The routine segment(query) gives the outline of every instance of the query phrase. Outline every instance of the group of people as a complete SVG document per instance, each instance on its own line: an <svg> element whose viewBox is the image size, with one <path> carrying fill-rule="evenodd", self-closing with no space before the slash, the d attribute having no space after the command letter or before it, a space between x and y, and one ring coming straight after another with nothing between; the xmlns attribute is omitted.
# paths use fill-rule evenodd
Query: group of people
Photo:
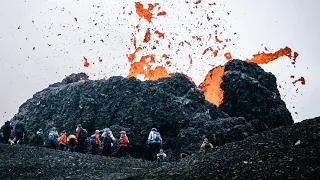
<svg viewBox="0 0 320 180"><path fill-rule="evenodd" d="M29 144L33 146L40 146L38 147L46 146L51 149L55 149L64 150L68 149L71 152L77 152L84 153L86 148L86 143L88 140L91 145L91 151L93 155L99 154L99 148L102 147L101 155L112 156L112 148L116 140L112 132L108 127L102 130L96 130L93 135L89 136L87 130L83 128L81 124L79 124L76 129L75 133L71 133L67 135L66 131L62 131L60 135L55 127L53 127L48 134L46 143L45 145L44 132L41 128L36 132L35 136L32 137ZM156 128L152 128L149 134L147 142L150 151L150 155L149 160L153 161L157 159L159 161L165 161L167 155L163 152L162 147L162 139L160 134ZM11 133L13 129L8 120L1 128L1 131L4 143L9 143L22 144L23 137L26 135L26 131L22 122L20 121L16 124L14 130L15 138L11 139ZM121 157L126 157L129 152L129 140L125 131L121 131L119 141L119 149L116 156Z"/></svg>
<svg viewBox="0 0 320 180"><path fill-rule="evenodd" d="M60 135L54 126L48 134L47 145L50 149L55 149L64 150L68 147L69 152L74 152L76 151L82 153L85 151L87 138L89 137L88 141L91 145L91 150L93 155L99 154L99 148L102 147L102 151L101 154L105 156L112 156L112 148L116 140L112 132L108 127L102 130L96 130L95 133L89 136L87 130L83 128L81 124L79 124L76 129L75 134L71 133L67 135L66 131L61 131ZM149 160L162 162L166 161L167 156L162 149L163 141L160 134L156 128L152 128L150 132L147 140L147 144L149 148ZM8 120L1 128L2 137L4 143L11 143L20 144L23 138L26 133L23 123L20 121L17 123L14 129L15 133L15 138L11 140L11 132L13 128ZM128 153L129 140L127 136L125 130L120 132L119 144L120 148L116 155L116 156L121 157L126 157ZM30 140L30 145L40 147L45 146L45 142L43 138L44 133L42 129L39 129L34 137ZM207 151L213 149L213 145L204 136L203 141L200 147L200 151Z"/></svg>
<svg viewBox="0 0 320 180"><path fill-rule="evenodd" d="M1 128L1 136L4 143L9 144L21 144L22 142L23 137L25 133L25 129L23 124L22 122L18 122L15 127L14 130L15 134L15 138L11 139L11 133L13 129L13 128L10 123L10 121L6 121L4 125Z"/></svg>

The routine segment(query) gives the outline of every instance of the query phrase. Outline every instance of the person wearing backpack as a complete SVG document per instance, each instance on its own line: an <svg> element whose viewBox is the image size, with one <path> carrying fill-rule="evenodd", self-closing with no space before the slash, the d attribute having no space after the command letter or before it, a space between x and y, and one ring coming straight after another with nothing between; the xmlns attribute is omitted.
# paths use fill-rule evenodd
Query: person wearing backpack
<svg viewBox="0 0 320 180"><path fill-rule="evenodd" d="M23 122L20 120L19 121L16 125L15 128L16 139L15 137L15 144L22 144L23 138L25 133L26 133Z"/></svg>
<svg viewBox="0 0 320 180"><path fill-rule="evenodd" d="M40 129L36 132L36 135L31 139L30 144L32 146L36 146L40 147L44 145L44 141L42 135L43 135L43 131L44 130Z"/></svg>
<svg viewBox="0 0 320 180"><path fill-rule="evenodd" d="M120 145L120 148L118 153L120 157L126 157L126 153L128 152L128 148L129 140L127 136L126 137L126 133L125 131L121 131L120 133L120 137L119 141Z"/></svg>
<svg viewBox="0 0 320 180"><path fill-rule="evenodd" d="M62 131L58 139L59 146L59 150L65 151L63 150L65 149L67 140L66 131Z"/></svg>
<svg viewBox="0 0 320 180"><path fill-rule="evenodd" d="M94 155L98 154L98 150L101 145L100 136L99 138L100 134L100 132L101 131L97 130L96 129L95 134L93 134L90 138L90 142L92 146L92 154Z"/></svg>
<svg viewBox="0 0 320 180"><path fill-rule="evenodd" d="M150 150L149 154L150 154L149 160L152 161L156 160L156 158L157 154L162 146L162 139L160 134L157 130L156 128L152 128L149 134L147 142L149 147L149 152Z"/></svg>
<svg viewBox="0 0 320 180"><path fill-rule="evenodd" d="M11 135L11 130L14 128L10 125L10 121L6 121L5 123L6 124L2 126L1 129L1 130L3 134L3 141L5 144L9 144L9 140Z"/></svg>
<svg viewBox="0 0 320 180"><path fill-rule="evenodd" d="M209 151L213 149L213 145L209 142L207 138L204 138L203 142L200 148L200 151L204 152Z"/></svg>
<svg viewBox="0 0 320 180"><path fill-rule="evenodd" d="M49 144L49 148L51 149L55 149L57 148L58 140L57 141L58 136L59 136L57 131L55 127L53 127L51 131L50 131L48 136Z"/></svg>
<svg viewBox="0 0 320 180"><path fill-rule="evenodd" d="M77 140L76 136L72 134L70 134L67 139L67 140L69 144L69 151L71 152L75 152L75 148Z"/></svg>
<svg viewBox="0 0 320 180"><path fill-rule="evenodd" d="M83 153L84 153L85 147L85 141L88 136L88 131L87 133L86 129L83 128L81 124L78 124L76 131L77 143L78 141L77 148L78 152Z"/></svg>
<svg viewBox="0 0 320 180"><path fill-rule="evenodd" d="M105 156L111 156L112 154L112 148L113 144L115 141L115 139L112 133L113 132L109 130L107 134L103 139L102 145L103 143L103 149L102 154Z"/></svg>

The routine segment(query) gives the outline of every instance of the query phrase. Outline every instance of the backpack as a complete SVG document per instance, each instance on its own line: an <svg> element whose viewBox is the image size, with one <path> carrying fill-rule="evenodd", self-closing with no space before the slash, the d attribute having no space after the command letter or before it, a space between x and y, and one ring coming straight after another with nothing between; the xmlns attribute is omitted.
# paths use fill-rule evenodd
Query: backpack
<svg viewBox="0 0 320 180"><path fill-rule="evenodd" d="M86 139L88 136L88 132L86 131L87 130L82 128L81 133L80 131L80 136L82 139Z"/></svg>
<svg viewBox="0 0 320 180"><path fill-rule="evenodd" d="M53 132L50 132L48 136L48 140L51 141L56 141L56 140L55 136Z"/></svg>
<svg viewBox="0 0 320 180"><path fill-rule="evenodd" d="M210 144L211 143L205 143L205 150L207 150L211 149Z"/></svg>
<svg viewBox="0 0 320 180"><path fill-rule="evenodd" d="M160 142L161 136L160 138L160 133L158 132L153 132L152 137L152 141Z"/></svg>
<svg viewBox="0 0 320 180"><path fill-rule="evenodd" d="M90 138L89 142L90 140L90 144L95 145L96 145L96 139L95 135L91 135Z"/></svg>

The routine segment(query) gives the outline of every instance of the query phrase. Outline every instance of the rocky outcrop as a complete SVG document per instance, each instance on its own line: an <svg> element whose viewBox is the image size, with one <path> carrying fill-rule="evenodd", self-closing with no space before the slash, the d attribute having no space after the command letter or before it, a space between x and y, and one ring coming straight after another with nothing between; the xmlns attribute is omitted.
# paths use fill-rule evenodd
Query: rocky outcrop
<svg viewBox="0 0 320 180"><path fill-rule="evenodd" d="M164 78L154 81L141 81L135 78L112 77L106 80L88 80L88 76L83 73L70 75L61 82L56 83L37 93L20 107L18 112L12 120L14 124L19 118L24 122L27 129L34 133L40 128L45 129L45 138L50 128L54 126L60 131L65 130L70 133L74 132L77 124L81 123L91 134L97 129L108 127L114 132L115 136L119 137L119 131L126 130L130 141L131 156L136 157L147 157L147 151L146 141L151 128L155 127L160 131L164 141L163 147L168 153L170 158L177 159L182 152L190 155L198 150L203 136L207 136L210 141L218 145L240 140L257 133L279 126L289 124L293 122L290 114L281 98L276 85L276 78L270 73L266 73L258 65L237 60L232 60L225 67L226 74L223 78L221 86L224 91L224 98L221 107L222 111L213 104L205 100L203 93L185 75L175 74L168 78ZM115 151L118 147L116 142Z"/></svg>
<svg viewBox="0 0 320 180"><path fill-rule="evenodd" d="M77 124L81 123L91 134L97 129L108 127L114 132L116 138L121 130L126 130L130 141L131 155L135 157L145 157L146 143L149 132L152 127L156 127L161 133L164 140L163 148L171 152L171 157L178 157L181 152L190 154L198 149L203 135L213 136L219 128L219 125L214 125L213 121L227 121L227 119L221 120L217 120L220 118L230 118L227 114L221 111L214 105L206 101L202 92L198 90L195 84L189 81L186 76L180 74L176 74L169 78L160 79L156 81L141 81L134 78L112 77L107 80L88 80L79 82L84 75L73 75L62 81L62 83L57 83L37 93L30 99L20 107L19 112L16 116L21 118L29 131L34 132L41 128L47 131L54 126L60 131L74 132ZM219 137L227 135L222 133ZM220 137L225 140L228 137Z"/></svg>
<svg viewBox="0 0 320 180"><path fill-rule="evenodd" d="M277 88L276 77L271 73L266 72L258 65L254 63L250 63L240 60L231 60L225 66L225 73L221 87L224 92L223 102L220 106L220 109L233 117L243 117L253 125L258 132L293 123L293 119L284 102L281 98L280 94Z"/></svg>

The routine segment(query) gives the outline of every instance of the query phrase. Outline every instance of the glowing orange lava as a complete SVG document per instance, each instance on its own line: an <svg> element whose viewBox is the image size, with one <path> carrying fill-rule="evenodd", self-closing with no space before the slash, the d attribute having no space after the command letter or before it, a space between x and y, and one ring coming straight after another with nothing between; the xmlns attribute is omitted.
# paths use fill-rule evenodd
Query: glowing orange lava
<svg viewBox="0 0 320 180"><path fill-rule="evenodd" d="M90 63L89 64L87 58L83 56L84 60L84 67L89 67Z"/></svg>
<svg viewBox="0 0 320 180"><path fill-rule="evenodd" d="M134 37L133 44L135 48L137 48L136 43L137 45L136 37Z"/></svg>
<svg viewBox="0 0 320 180"><path fill-rule="evenodd" d="M133 61L136 57L136 53L137 53L141 50L143 49L140 47L138 47L135 51L135 52L131 54L130 54L125 55L127 56L129 62L133 62Z"/></svg>
<svg viewBox="0 0 320 180"><path fill-rule="evenodd" d="M195 40L201 41L201 37L197 36L192 36L192 39L197 39Z"/></svg>
<svg viewBox="0 0 320 180"><path fill-rule="evenodd" d="M136 12L140 18L145 18L150 24L152 17L152 13L150 12L153 8L154 7L150 6L150 3L148 9L144 9L143 3L142 5L140 2L135 2Z"/></svg>
<svg viewBox="0 0 320 180"><path fill-rule="evenodd" d="M227 60L231 60L232 58L231 54L229 53L231 52L228 52L224 54L224 55L226 59Z"/></svg>
<svg viewBox="0 0 320 180"><path fill-rule="evenodd" d="M156 34L160 37L158 38L163 38L164 40L164 33L162 33L157 30L156 29L155 34Z"/></svg>
<svg viewBox="0 0 320 180"><path fill-rule="evenodd" d="M148 28L146 33L145 36L144 41L145 43L150 41L151 37L150 28Z"/></svg>
<svg viewBox="0 0 320 180"><path fill-rule="evenodd" d="M215 41L218 43L222 43L224 41L220 40L216 35L215 37Z"/></svg>
<svg viewBox="0 0 320 180"><path fill-rule="evenodd" d="M164 54L163 53L162 58L167 59L170 57L166 54Z"/></svg>
<svg viewBox="0 0 320 180"><path fill-rule="evenodd" d="M145 18L149 23L146 27L140 27L138 24L135 29L138 32L144 29L146 32L143 41L139 39L138 43L142 42L146 43L150 42L150 44L155 43L149 47L146 45L137 44L137 40L135 36L133 39L133 44L135 51L131 54L127 54L128 61L131 63L129 73L127 77L138 77L138 75L142 75L147 80L157 80L157 79L170 76L165 67L173 66L168 54L162 54L161 58L157 59L157 62L165 61L165 66L158 66L153 69L152 68L155 62L156 64L156 55L151 52L156 49L161 48L161 44L159 44L159 39L155 35L163 39L167 38L171 33L165 37L164 33L155 30L155 22L150 23L153 15L162 16L167 15L166 11L162 11L154 14L150 11L157 10L161 10L159 4L148 4L148 8L146 10L140 2L135 3L136 12L140 18L140 19ZM220 86L222 82L222 78L225 73L224 70L224 66L218 66L209 71L204 80L199 86L198 88L202 90L204 93L206 100L218 106L223 102L223 91ZM293 60L292 64L295 64L295 60L299 55L298 53L294 52L288 47L283 48L273 53L265 53L269 50L264 46L264 52L259 52L258 54L254 54L252 58L246 59L246 62L261 64L266 64L279 58L279 57L286 56ZM231 39L226 37L221 37L223 32L218 29L221 25L216 23L211 26L214 27L215 38L211 45L203 51L202 55L205 55L208 51L212 52L213 57L217 57L219 52L228 60L232 59L231 52L225 52L226 47L230 45ZM177 46L172 42L168 42L168 49L178 54L178 52L183 52L180 47L190 48L183 45L187 44L191 47L191 43L183 39ZM193 45L197 47L203 47L202 40L206 42L208 35L202 35L200 36L191 36ZM142 50L142 46L146 50L152 50L141 57L139 61L135 60L138 52ZM302 77L292 83L294 84L299 81L304 85L306 80ZM207 14L207 17L202 17L206 20L211 21L207 23L213 22L213 17L209 17L210 14ZM193 64L193 55L188 54L188 58L191 65ZM202 0L198 0L193 4L200 4ZM210 41L213 34L209 34L208 42ZM201 26L203 22L199 21L197 25ZM150 28L155 33L151 36ZM209 5L216 5L216 3L209 3ZM194 8L202 8L197 6ZM176 38L172 38L173 42ZM156 5L159 8L155 9ZM84 62L89 64L86 67L90 64L86 61ZM185 2L189 4L189 1ZM231 14L228 11L227 14ZM235 35L238 33L232 33Z"/></svg>
<svg viewBox="0 0 320 180"><path fill-rule="evenodd" d="M164 11L157 13L157 16L163 16L167 14L165 11Z"/></svg>
<svg viewBox="0 0 320 180"><path fill-rule="evenodd" d="M192 58L190 54L188 54L188 58L190 59L190 64L194 63L193 62Z"/></svg>
<svg viewBox="0 0 320 180"><path fill-rule="evenodd" d="M292 50L288 47L284 47L286 48L281 48L281 49L273 53L266 53L264 52L253 55L253 58L251 59L247 59L246 62L253 62L259 64L266 64L279 58L279 57L286 56L290 58L291 60L292 56Z"/></svg>
<svg viewBox="0 0 320 180"><path fill-rule="evenodd" d="M224 66L219 66L213 69L214 70L209 71L204 80L199 86L200 89L204 92L205 98L205 99L214 104L218 106L222 103L223 99L223 91L220 87L221 83L222 83L222 79L224 72Z"/></svg>
<svg viewBox="0 0 320 180"><path fill-rule="evenodd" d="M164 67L160 66L158 66L153 70L151 69L151 65L146 61L149 57L150 58L152 59L152 55L148 55L142 57L139 62L136 62L132 63L129 71L129 75L126 77L136 77L139 75L144 75L144 79L149 80L156 80L160 78L169 77L170 77L169 73L167 71Z"/></svg>
<svg viewBox="0 0 320 180"><path fill-rule="evenodd" d="M302 85L305 85L305 78L304 77L300 77L300 78L292 82L294 84L295 84L300 81Z"/></svg>

